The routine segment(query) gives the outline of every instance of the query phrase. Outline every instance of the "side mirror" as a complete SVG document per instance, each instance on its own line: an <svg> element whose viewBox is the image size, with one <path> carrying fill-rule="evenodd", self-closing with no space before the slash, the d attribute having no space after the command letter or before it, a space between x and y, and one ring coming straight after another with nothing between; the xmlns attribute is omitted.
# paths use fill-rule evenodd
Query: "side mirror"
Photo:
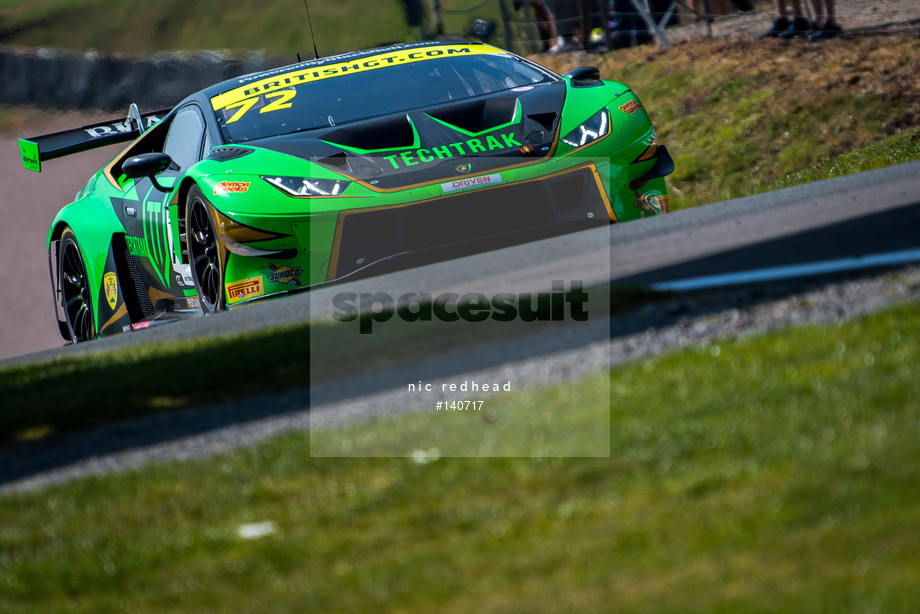
<svg viewBox="0 0 920 614"><path fill-rule="evenodd" d="M167 170L173 162L170 156L164 153L145 153L130 158L122 164L122 171L128 178L135 179L146 177L150 178L155 188L163 192L168 192L169 190L161 185L156 181L155 176Z"/></svg>
<svg viewBox="0 0 920 614"><path fill-rule="evenodd" d="M574 82L578 81L583 82L598 82L602 79L598 68L593 66L586 66L571 70L563 74L562 77L571 79Z"/></svg>

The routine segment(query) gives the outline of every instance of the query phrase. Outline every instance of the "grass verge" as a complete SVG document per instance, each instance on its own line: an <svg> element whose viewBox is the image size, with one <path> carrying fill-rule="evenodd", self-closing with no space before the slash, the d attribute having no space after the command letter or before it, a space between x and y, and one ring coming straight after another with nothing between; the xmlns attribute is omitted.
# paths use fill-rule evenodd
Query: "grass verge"
<svg viewBox="0 0 920 614"><path fill-rule="evenodd" d="M258 49L293 60L298 51L305 57L312 54L312 44L307 16L302 0L265 3L254 0L236 0L230 4L213 0L161 0L155 3L137 0L0 0L0 40L6 44L34 47L47 46L80 50L94 49L108 53L144 54L166 50L225 49L239 51ZM322 56L386 43L413 40L420 35L419 25L434 33L428 3L384 0L369 4L361 0L340 0L336 2L311 2L310 13L318 50ZM442 16L447 32L465 32L474 18L487 18L501 25L498 2L478 6L480 0L455 0ZM422 21L410 26L406 11L406 5L414 5Z"/></svg>
<svg viewBox="0 0 920 614"><path fill-rule="evenodd" d="M920 122L920 90L916 86L916 75L920 73L920 41L915 38L879 37L829 41L827 46L802 41L703 40L666 49L635 48L600 57L566 56L537 58L559 73L590 61L597 65L605 77L626 83L638 93L648 110L659 137L673 155L677 169L668 179L673 210L873 168L920 158L916 132Z"/></svg>
<svg viewBox="0 0 920 614"><path fill-rule="evenodd" d="M920 524L920 393L920 304L914 302L835 326L812 326L687 349L614 369L609 375L610 458L441 459L435 454L389 459L310 458L310 437L302 432L205 460L163 463L127 473L82 479L41 492L0 498L0 610L5 612L222 611L307 610L347 612L387 609L405 612L650 612L916 612ZM584 381L489 400L498 423L512 424L541 405L551 417L590 411L594 402L580 391L606 382L606 373ZM364 425L369 433L390 438L402 455L413 453L402 419ZM467 414L436 418L482 420Z"/></svg>
<svg viewBox="0 0 920 614"><path fill-rule="evenodd" d="M395 319L356 345L352 340L357 322L346 324L331 322L295 325L217 337L184 339L175 342L139 345L119 350L98 352L0 368L0 398L6 399L0 412L0 443L37 439L149 413L306 386L313 382L345 375L336 369L348 364L348 374L387 366L413 355L417 360L450 348L501 337L507 339L539 330L541 323L499 322L488 321L475 324L476 336L470 336L470 329L433 322L404 323ZM639 287L611 287L610 296L611 314L621 314L672 295ZM194 377L177 377L177 365L194 365ZM311 363L308 348L323 348L324 360ZM256 368L241 356L259 357Z"/></svg>
<svg viewBox="0 0 920 614"><path fill-rule="evenodd" d="M825 158L808 168L792 174L766 185L755 185L754 192L765 192L865 171L877 169L920 159L920 128L915 128L834 158Z"/></svg>

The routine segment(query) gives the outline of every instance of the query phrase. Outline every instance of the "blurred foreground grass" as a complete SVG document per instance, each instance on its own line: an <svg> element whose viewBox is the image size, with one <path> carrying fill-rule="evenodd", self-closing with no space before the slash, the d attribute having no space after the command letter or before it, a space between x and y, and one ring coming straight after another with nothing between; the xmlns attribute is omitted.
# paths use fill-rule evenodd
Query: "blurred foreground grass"
<svg viewBox="0 0 920 614"><path fill-rule="evenodd" d="M309 434L296 433L205 460L161 463L135 471L82 479L37 493L0 497L0 612L218 611L583 612L916 612L920 606L920 404L920 303L914 301L849 323L784 330L775 334L712 343L613 369L609 374L610 458L446 458L411 439L413 419L484 420L477 414L410 416L363 425L365 436L389 438L397 452L417 458L311 458ZM547 409L547 421L607 407L585 391L607 388L607 373L581 381L487 400L495 424L514 425L538 408Z"/></svg>
<svg viewBox="0 0 920 614"><path fill-rule="evenodd" d="M411 360L419 360L457 348L485 342L508 341L546 329L541 323L487 321L457 326L436 321L407 323L395 318L371 335L361 336L361 343L355 343L358 323L344 324L331 319L210 337L193 337L170 342L149 343L113 350L71 355L63 354L51 360L0 367L0 444L16 441L28 441L152 413L299 388L305 389L312 383L347 376ZM616 317L673 294L640 287L615 286L602 290L610 302L600 301ZM177 373L189 365L188 377L177 377ZM311 351L323 359L310 360Z"/></svg>

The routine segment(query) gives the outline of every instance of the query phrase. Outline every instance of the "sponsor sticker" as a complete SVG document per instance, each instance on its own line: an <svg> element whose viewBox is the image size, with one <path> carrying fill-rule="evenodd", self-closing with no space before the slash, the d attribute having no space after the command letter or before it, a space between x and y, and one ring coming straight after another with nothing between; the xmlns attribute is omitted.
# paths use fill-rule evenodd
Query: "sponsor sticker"
<svg viewBox="0 0 920 614"><path fill-rule="evenodd" d="M117 278L115 273L109 272L104 275L103 280L103 284L106 298L111 309L115 308L117 301Z"/></svg>
<svg viewBox="0 0 920 614"><path fill-rule="evenodd" d="M252 182L228 181L222 181L215 185L213 192L214 195L221 195L231 193L242 193L247 192Z"/></svg>
<svg viewBox="0 0 920 614"><path fill-rule="evenodd" d="M133 324L129 327L133 330L139 330L148 328L152 325L152 321L144 321L146 322L141 322Z"/></svg>
<svg viewBox="0 0 920 614"><path fill-rule="evenodd" d="M419 62L456 55L505 54L500 49L486 45L462 45L458 44L411 48L357 58L341 62L274 74L220 94L210 99L214 111L230 107L249 98L274 92L304 83L369 71L389 66Z"/></svg>
<svg viewBox="0 0 920 614"><path fill-rule="evenodd" d="M38 146L36 143L23 139L19 139L19 143L22 160L25 168L37 172L41 172L41 165Z"/></svg>
<svg viewBox="0 0 920 614"><path fill-rule="evenodd" d="M133 256L140 257L149 257L149 252L147 244L143 238L127 235L129 236L125 236L129 253Z"/></svg>
<svg viewBox="0 0 920 614"><path fill-rule="evenodd" d="M91 138L96 138L118 134L132 133L134 129L130 121L120 121L107 124L88 127L83 129ZM150 115L145 118L143 118L148 129L162 120L155 115Z"/></svg>
<svg viewBox="0 0 920 614"><path fill-rule="evenodd" d="M632 114L643 107L637 100L632 100L618 107L623 113Z"/></svg>
<svg viewBox="0 0 920 614"><path fill-rule="evenodd" d="M448 144L427 149L408 150L382 158L389 162L394 170L411 167L420 164L426 164L460 156L466 156L495 151L508 151L521 148L523 144L515 139L515 133L499 133ZM464 172L455 167L458 172Z"/></svg>
<svg viewBox="0 0 920 614"><path fill-rule="evenodd" d="M646 212L655 215L662 214L670 212L669 203L669 197L656 193L651 193L641 196L637 195L637 199L634 206L642 211L642 218Z"/></svg>
<svg viewBox="0 0 920 614"><path fill-rule="evenodd" d="M269 276L269 281L275 283L283 283L291 286L298 287L302 285L299 278L303 271L302 267L292 267L285 265L280 268L270 263L271 272Z"/></svg>
<svg viewBox="0 0 920 614"><path fill-rule="evenodd" d="M249 278L236 282L226 284L227 298L227 302L231 304L245 299L264 295L264 287L262 275Z"/></svg>
<svg viewBox="0 0 920 614"><path fill-rule="evenodd" d="M503 180L501 174L492 174L462 179L440 184L443 192L448 193L456 191L471 189L500 184Z"/></svg>

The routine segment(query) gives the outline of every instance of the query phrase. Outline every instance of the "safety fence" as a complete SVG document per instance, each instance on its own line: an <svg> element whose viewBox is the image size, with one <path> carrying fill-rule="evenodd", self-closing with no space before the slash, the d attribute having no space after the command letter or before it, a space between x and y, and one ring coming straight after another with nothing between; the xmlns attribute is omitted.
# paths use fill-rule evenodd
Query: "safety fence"
<svg viewBox="0 0 920 614"><path fill-rule="evenodd" d="M409 25L417 18L414 37L422 39L453 35L482 40L525 54L586 49L597 52L643 43L667 44L675 30L682 30L683 39L733 33L739 20L747 19L756 32L770 25L773 4L764 0L405 0ZM207 51L194 53L164 52L143 58L72 52L54 49L25 50L0 46L0 105L30 105L63 109L94 109L123 112L133 101L143 109L166 108L196 91L219 81L289 63L291 58L274 57L262 52L235 53ZM881 10L858 0L837 0L837 15L849 35L883 30L916 33L920 27L920 3L916 0L886 0ZM801 4L812 16L806 0Z"/></svg>
<svg viewBox="0 0 920 614"><path fill-rule="evenodd" d="M443 18L461 14L480 15L463 34L483 38L519 53L528 53L584 50L602 52L643 43L670 44L671 40L731 35L733 23L745 18L755 30L768 28L774 15L773 1L764 0L430 0L434 23L439 25ZM836 20L844 25L847 35L904 32L916 34L920 28L920 3L915 0L892 0L880 3L868 3L861 0L836 0ZM809 0L800 0L804 17L811 21L817 16ZM689 25L678 35L674 37L672 28Z"/></svg>

